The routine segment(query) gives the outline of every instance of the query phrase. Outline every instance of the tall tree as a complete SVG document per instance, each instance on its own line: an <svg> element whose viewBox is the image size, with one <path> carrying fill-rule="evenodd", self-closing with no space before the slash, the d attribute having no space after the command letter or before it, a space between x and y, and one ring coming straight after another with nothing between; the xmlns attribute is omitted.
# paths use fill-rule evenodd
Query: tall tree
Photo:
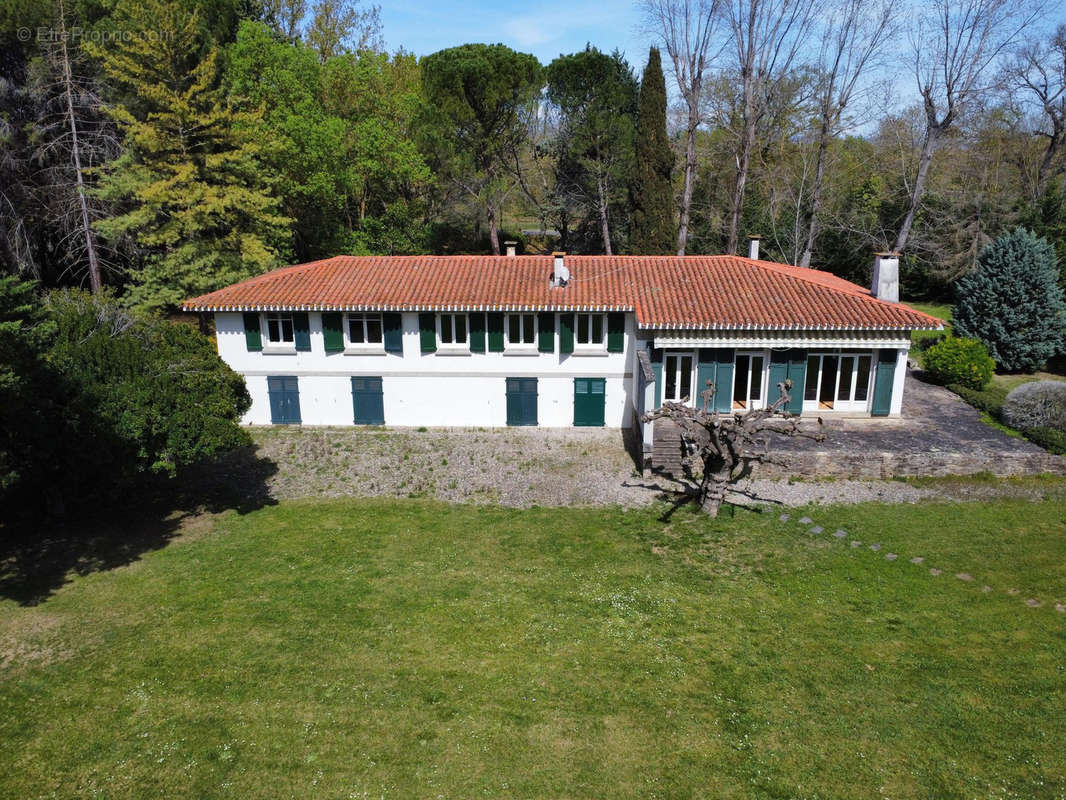
<svg viewBox="0 0 1066 800"><path fill-rule="evenodd" d="M380 50L383 46L381 34L380 7L371 5L364 9L359 7L359 0L317 0L312 10L312 19L305 36L307 44L317 51L322 61L346 52L359 52L367 50Z"/></svg>
<svg viewBox="0 0 1066 800"><path fill-rule="evenodd" d="M488 227L493 254L500 254L498 231L503 198L519 182L521 166L520 151L525 139L524 115L533 111L542 86L542 67L534 56L516 52L503 45L469 44L443 50L428 56L422 62L422 82L429 107L428 112L441 136L433 138L438 149L436 155L442 172L459 186L468 197L482 207Z"/></svg>
<svg viewBox="0 0 1066 800"><path fill-rule="evenodd" d="M687 246L693 190L698 168L696 142L698 127L704 122L706 98L704 83L705 75L715 56L712 48L720 18L718 6L719 0L642 0L646 27L666 49L678 90L686 106L684 181L681 197L677 243L677 255L684 255Z"/></svg>
<svg viewBox="0 0 1066 800"><path fill-rule="evenodd" d="M912 67L924 113L924 131L916 170L911 183L907 208L893 246L896 251L902 251L908 243L914 220L924 195L931 162L940 144L957 123L963 111L990 89L987 77L1004 52L1033 20L1034 12L1026 5L1013 0L932 0L917 11L910 35L912 50Z"/></svg>
<svg viewBox="0 0 1066 800"><path fill-rule="evenodd" d="M846 126L847 114L852 101L862 87L861 80L878 55L891 40L897 0L841 0L827 15L819 56L815 100L818 111L816 150L807 216L806 239L798 264L809 268L817 235L829 146Z"/></svg>
<svg viewBox="0 0 1066 800"><path fill-rule="evenodd" d="M117 155L118 144L110 127L103 124L103 105L91 81L78 73L78 53L73 52L74 44L68 34L66 11L63 0L59 0L56 7L57 36L46 47L46 72L37 91L45 100L36 133L37 145L35 157L39 163L49 163L49 188L55 198L57 188L69 201L57 210L62 225L78 245L71 249L84 260L91 290L98 294L102 289L101 258L97 235L92 226L94 215L90 208L90 188L85 172L99 167Z"/></svg>
<svg viewBox="0 0 1066 800"><path fill-rule="evenodd" d="M736 253L748 175L757 142L756 132L761 118L770 104L769 97L778 82L787 78L796 65L812 24L813 0L723 0L733 68L739 76L741 84L741 128L736 157L737 169L728 224L727 253Z"/></svg>
<svg viewBox="0 0 1066 800"><path fill-rule="evenodd" d="M161 0L133 0L125 7L126 23L134 30L165 30L172 34L159 41L136 37L97 50L108 76L138 101L132 107L116 106L112 112L124 133L125 153L111 165L101 183L101 195L116 207L116 216L98 223L98 229L111 240L129 236L141 253L141 263L132 270L129 302L147 308L172 308L191 297L276 267L287 252L290 220L280 215L255 129L263 123L261 111L234 111L218 86L218 48L212 48L199 57L198 19Z"/></svg>
<svg viewBox="0 0 1066 800"><path fill-rule="evenodd" d="M674 158L667 135L666 124L666 91L659 50L652 46L642 78L638 100L634 178L630 185L630 202L632 209L632 227L630 249L633 253L663 255L674 251L677 244L671 175Z"/></svg>
<svg viewBox="0 0 1066 800"><path fill-rule="evenodd" d="M1063 165L1059 156L1066 142L1066 25L1059 25L1049 42L1034 42L1023 45L1014 60L1006 69L1008 88L1022 93L1029 102L1022 102L1023 108L1035 105L1041 124L1032 132L1045 141L1043 152L1036 165L1036 172L1030 183L1030 202L1037 202L1047 188L1049 177L1062 171Z"/></svg>
<svg viewBox="0 0 1066 800"><path fill-rule="evenodd" d="M559 190L575 198L577 207L588 209L596 220L605 254L610 255L614 252L611 230L619 223L613 219L624 208L628 177L632 170L638 85L630 67L618 52L608 56L589 46L584 51L555 59L547 69L548 99L560 112L557 146L557 184Z"/></svg>

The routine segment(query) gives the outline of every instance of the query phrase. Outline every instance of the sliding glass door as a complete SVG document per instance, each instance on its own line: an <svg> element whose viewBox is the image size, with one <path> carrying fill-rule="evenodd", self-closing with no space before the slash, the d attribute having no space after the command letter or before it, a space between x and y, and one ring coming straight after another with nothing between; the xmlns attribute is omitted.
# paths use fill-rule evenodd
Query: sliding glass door
<svg viewBox="0 0 1066 800"><path fill-rule="evenodd" d="M804 410L826 410L863 412L868 411L872 368L872 355L868 353L809 354L807 363L804 393Z"/></svg>

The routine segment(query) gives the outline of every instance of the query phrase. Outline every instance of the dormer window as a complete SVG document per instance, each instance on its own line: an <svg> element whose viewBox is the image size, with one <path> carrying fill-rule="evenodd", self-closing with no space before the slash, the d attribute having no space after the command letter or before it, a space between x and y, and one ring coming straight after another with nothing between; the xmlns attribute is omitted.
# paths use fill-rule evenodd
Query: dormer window
<svg viewBox="0 0 1066 800"><path fill-rule="evenodd" d="M295 341L293 317L291 313L269 313L265 315L267 344L274 346L294 346Z"/></svg>

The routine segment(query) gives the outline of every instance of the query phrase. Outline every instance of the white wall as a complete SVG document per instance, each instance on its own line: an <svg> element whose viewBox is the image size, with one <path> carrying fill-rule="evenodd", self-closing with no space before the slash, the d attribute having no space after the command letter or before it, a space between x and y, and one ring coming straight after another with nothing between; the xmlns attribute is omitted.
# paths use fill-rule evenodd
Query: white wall
<svg viewBox="0 0 1066 800"><path fill-rule="evenodd" d="M507 353L421 354L418 313L403 313L403 354L325 354L320 313L309 313L311 352L247 352L242 313L216 313L217 347L222 358L235 370L245 376L253 404L243 421L250 424L270 424L267 375L299 377L301 418L306 425L351 425L353 417L350 376L382 376L385 424L405 426L506 426L505 377L536 377L538 381L538 421L541 426L564 427L573 425L573 382L575 377L602 377L606 379L605 425L612 427L629 426L632 409L631 391L634 356L634 315L627 314L624 353L559 354L556 334L554 352L517 355Z"/></svg>

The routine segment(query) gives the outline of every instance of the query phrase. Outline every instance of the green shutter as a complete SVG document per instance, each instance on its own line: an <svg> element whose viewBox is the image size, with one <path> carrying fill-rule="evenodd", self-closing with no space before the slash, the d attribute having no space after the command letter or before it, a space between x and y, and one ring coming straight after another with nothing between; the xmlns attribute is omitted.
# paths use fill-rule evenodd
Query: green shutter
<svg viewBox="0 0 1066 800"><path fill-rule="evenodd" d="M293 314L294 338L295 350L303 352L309 352L311 348L309 329L309 315L305 312L297 312Z"/></svg>
<svg viewBox="0 0 1066 800"><path fill-rule="evenodd" d="M403 354L403 348L402 313L384 313L382 318L383 322L383 337L385 352Z"/></svg>
<svg viewBox="0 0 1066 800"><path fill-rule="evenodd" d="M419 313L420 343L421 353L432 353L436 351L436 325L435 314L431 312Z"/></svg>
<svg viewBox="0 0 1066 800"><path fill-rule="evenodd" d="M625 326L625 316L623 312L612 312L607 315L607 351L613 353L620 353L624 351Z"/></svg>
<svg viewBox="0 0 1066 800"><path fill-rule="evenodd" d="M716 350L708 348L701 348L698 355L697 374L697 379L694 393L695 405L698 409L703 410L703 402L701 393L707 389L707 381L716 381L717 363L717 357ZM712 400L709 410L713 410L716 402ZM717 384L715 398L717 398Z"/></svg>
<svg viewBox="0 0 1066 800"><path fill-rule="evenodd" d="M324 344L325 353L331 353L342 352L344 349L344 339L342 329L342 314L338 312L322 313L322 320Z"/></svg>
<svg viewBox="0 0 1066 800"><path fill-rule="evenodd" d="M574 353L574 338L575 314L559 314L559 326L560 352L564 354Z"/></svg>
<svg viewBox="0 0 1066 800"><path fill-rule="evenodd" d="M788 377L789 367L788 353L773 351L770 358L769 375L769 383L766 400L769 407L781 397L778 387L778 383L784 383ZM798 390L802 399L803 386L793 386L789 394L794 398ZM784 407L783 411L788 409Z"/></svg>
<svg viewBox="0 0 1066 800"><path fill-rule="evenodd" d="M733 383L735 351L731 348L721 348L717 352L715 407L719 412L730 412L732 408Z"/></svg>
<svg viewBox="0 0 1066 800"><path fill-rule="evenodd" d="M260 320L260 315L255 312L247 312L243 314L243 318L246 341L246 347L249 352L263 350Z"/></svg>
<svg viewBox="0 0 1066 800"><path fill-rule="evenodd" d="M574 396L574 425L602 427L605 421L605 378L576 378Z"/></svg>
<svg viewBox="0 0 1066 800"><path fill-rule="evenodd" d="M876 371L872 410L872 416L889 416L891 409L892 395L897 358L897 351L893 349L879 349L878 354L878 361Z"/></svg>
<svg viewBox="0 0 1066 800"><path fill-rule="evenodd" d="M487 313L488 348L489 352L504 352L504 314L497 312Z"/></svg>
<svg viewBox="0 0 1066 800"><path fill-rule="evenodd" d="M555 314L549 312L538 314L538 351L544 353L553 353L555 349Z"/></svg>
<svg viewBox="0 0 1066 800"><path fill-rule="evenodd" d="M473 313L468 316L469 322L470 334L469 338L470 344L470 348L472 352L484 353L486 349L485 313Z"/></svg>
<svg viewBox="0 0 1066 800"><path fill-rule="evenodd" d="M792 381L792 388L790 392L792 400L787 409L791 413L798 415L802 414L805 387L807 358L807 350L795 348L788 351L789 364L787 377Z"/></svg>

